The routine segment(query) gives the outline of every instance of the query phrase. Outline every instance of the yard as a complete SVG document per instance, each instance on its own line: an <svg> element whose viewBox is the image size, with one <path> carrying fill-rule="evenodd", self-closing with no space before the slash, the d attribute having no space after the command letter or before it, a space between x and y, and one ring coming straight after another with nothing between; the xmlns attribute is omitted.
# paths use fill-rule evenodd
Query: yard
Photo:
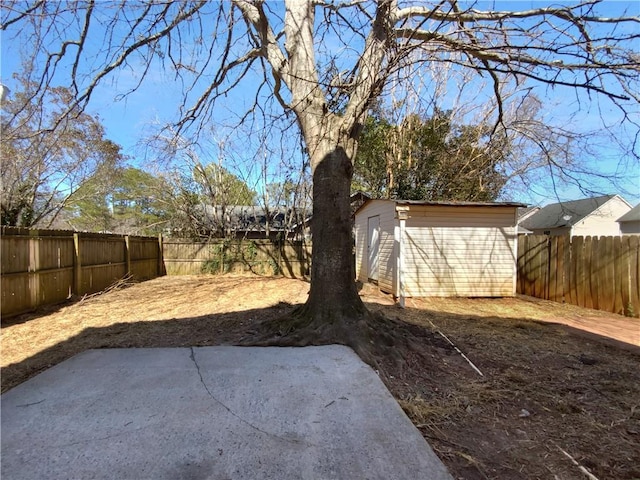
<svg viewBox="0 0 640 480"><path fill-rule="evenodd" d="M617 330L621 339L633 342L640 338L640 320L525 297L509 299L434 299L410 301L404 311L394 305L391 299L367 285L360 291L367 305L393 319L419 326L414 328L422 349L406 356L407 362L379 371L389 389L455 477L465 479L588 479L587 470L598 479L640 479L640 349L575 328L582 327L585 319L594 319L597 329ZM234 344L249 340L260 322L277 317L307 298L308 283L284 278L221 276L168 276L120 289L35 313L6 320L1 331L3 392L41 371L87 349L119 347L167 347ZM474 369L441 334L454 343L483 375Z"/></svg>

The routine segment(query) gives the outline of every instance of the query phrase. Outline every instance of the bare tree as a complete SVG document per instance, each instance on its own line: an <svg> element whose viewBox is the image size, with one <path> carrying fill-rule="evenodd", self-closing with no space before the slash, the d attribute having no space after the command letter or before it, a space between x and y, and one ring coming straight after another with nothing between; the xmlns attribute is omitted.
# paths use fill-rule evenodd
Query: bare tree
<svg viewBox="0 0 640 480"><path fill-rule="evenodd" d="M351 345L364 356L381 328L368 314L354 285L349 193L358 139L372 102L386 91L393 79L411 83L409 72L443 63L485 77L498 108L493 123L497 131L504 119L503 84L531 82L550 87L585 91L588 96L576 96L577 100L602 98L619 108L625 121L634 121L628 112L637 111L639 59L632 45L639 40L638 17L609 18L598 14L598 3L590 0L559 6L503 11L477 9L484 4L446 0L429 2L292 0L270 3L258 0L149 2L116 4L89 0L80 2L3 2L1 29L17 31L40 51L41 74L35 79L43 86L57 79L67 68L69 87L75 90L78 106L86 106L100 83L120 69L132 69L145 73L159 65L173 71L185 89L178 125L182 131L211 120L215 105L238 87L254 95L250 114L241 115L240 121L268 115L268 105L279 104L286 114L294 116L304 138L313 176L313 252L310 294L307 303L288 320L276 326L292 342L338 341Z"/></svg>
<svg viewBox="0 0 640 480"><path fill-rule="evenodd" d="M257 205L267 221L262 227L268 237L271 225L275 226L276 238L290 238L304 233L304 223L311 213L311 179L309 173L308 157L304 149L299 133L290 128L292 122L287 119L273 119L268 127L259 131L248 130L243 132L243 137L252 139L250 146L244 141L244 151L237 156L246 158L244 162L238 158L238 164L242 165L244 172L244 178L255 178L252 187L258 192Z"/></svg>
<svg viewBox="0 0 640 480"><path fill-rule="evenodd" d="M2 168L0 175L1 224L26 227L39 226L50 227L69 201L82 193L77 190L89 178L105 180L125 159L118 145L105 138L104 128L98 117L89 115L73 107L73 97L65 87L46 88L41 98L34 100L35 86L23 77L16 75L20 88L2 103L2 134L0 141Z"/></svg>
<svg viewBox="0 0 640 480"><path fill-rule="evenodd" d="M171 188L163 193L171 206L172 217L170 227L174 234L195 238L210 237L226 237L233 236L237 227L237 208L255 205L256 193L251 188L233 160L233 148L229 146L226 137L218 137L210 130L205 142L199 145L195 145L175 132L156 135L144 141L146 149L156 159L150 163L159 170L155 174L164 178L166 183Z"/></svg>

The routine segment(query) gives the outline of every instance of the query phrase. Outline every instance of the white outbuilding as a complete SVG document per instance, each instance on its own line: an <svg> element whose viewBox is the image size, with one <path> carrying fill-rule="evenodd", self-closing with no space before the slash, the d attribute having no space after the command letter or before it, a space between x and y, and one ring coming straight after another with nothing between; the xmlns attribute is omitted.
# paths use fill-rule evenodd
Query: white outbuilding
<svg viewBox="0 0 640 480"><path fill-rule="evenodd" d="M393 200L368 200L355 213L356 276L359 281L375 283L381 290L397 297L403 306L406 297L453 296L476 297L499 297L516 295L517 236L516 232L517 208L525 206L519 203L437 202Z"/></svg>

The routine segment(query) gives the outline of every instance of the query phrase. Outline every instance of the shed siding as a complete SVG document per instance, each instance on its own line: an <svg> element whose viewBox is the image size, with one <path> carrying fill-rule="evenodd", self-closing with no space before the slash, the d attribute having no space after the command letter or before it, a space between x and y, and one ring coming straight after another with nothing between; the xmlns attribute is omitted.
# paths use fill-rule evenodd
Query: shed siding
<svg viewBox="0 0 640 480"><path fill-rule="evenodd" d="M360 281L367 283L368 279L367 237L368 233L367 223L369 218L375 216L380 216L380 242L378 254L379 273L378 284L381 290L392 293L395 280L395 253L394 236L395 214L395 203L386 201L372 200L358 212L355 223L356 247L356 278Z"/></svg>
<svg viewBox="0 0 640 480"><path fill-rule="evenodd" d="M513 208L501 208L491 207L483 208L412 206L404 238L404 264L403 279L407 296L510 296L514 294L514 275L516 258L515 245L515 213Z"/></svg>
<svg viewBox="0 0 640 480"><path fill-rule="evenodd" d="M420 218L420 226L443 227L481 227L485 226L498 227L512 227L515 223L515 207L471 207L449 206L412 206L410 208L410 218L413 220Z"/></svg>
<svg viewBox="0 0 640 480"><path fill-rule="evenodd" d="M367 217L364 215L360 214L356 216L354 223L355 257L355 270L356 279L366 283L367 279L367 265L364 260L366 255Z"/></svg>

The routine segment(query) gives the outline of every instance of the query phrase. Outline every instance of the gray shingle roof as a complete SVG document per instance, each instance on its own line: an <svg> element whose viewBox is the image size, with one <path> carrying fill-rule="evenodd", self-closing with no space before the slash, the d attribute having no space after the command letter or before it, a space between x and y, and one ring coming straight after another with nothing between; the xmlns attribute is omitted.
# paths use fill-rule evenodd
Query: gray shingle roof
<svg viewBox="0 0 640 480"><path fill-rule="evenodd" d="M627 222L631 222L640 221L640 204L638 204L625 214L618 219L617 218L617 222L623 223Z"/></svg>
<svg viewBox="0 0 640 480"><path fill-rule="evenodd" d="M596 210L605 203L615 197L615 195L606 195L604 196L596 197L579 200L550 204L541 208L539 211L523 221L521 225L525 228L530 230L554 228L569 227L574 225Z"/></svg>
<svg viewBox="0 0 640 480"><path fill-rule="evenodd" d="M272 208L268 210L260 206L242 206L232 205L224 207L207 205L203 206L205 215L205 223L208 223L210 227L214 228L221 223L227 228L234 230L247 231L264 231L268 222L270 230L275 231L282 231L297 226L306 220L310 215L304 216L303 213L282 207Z"/></svg>
<svg viewBox="0 0 640 480"><path fill-rule="evenodd" d="M517 218L520 219L525 218L534 213L540 209L540 207L534 206L530 206L526 207L521 207L517 208Z"/></svg>

